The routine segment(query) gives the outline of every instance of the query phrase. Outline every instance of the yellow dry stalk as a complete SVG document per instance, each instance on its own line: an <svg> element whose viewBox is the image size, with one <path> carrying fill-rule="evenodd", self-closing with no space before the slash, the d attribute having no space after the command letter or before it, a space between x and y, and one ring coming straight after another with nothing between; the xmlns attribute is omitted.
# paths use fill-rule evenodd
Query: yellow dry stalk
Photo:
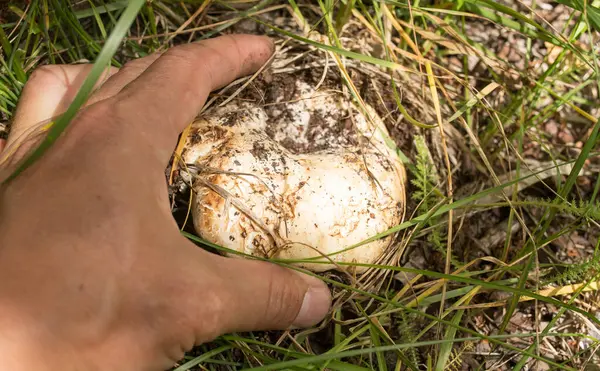
<svg viewBox="0 0 600 371"><path fill-rule="evenodd" d="M392 41L386 44L394 56L393 52L399 54L408 59L413 60L422 65L426 62L428 62L441 71L442 71L455 80L461 81L459 77L451 71L440 65L422 56L420 52L414 54L407 51L396 46ZM369 31L373 36L379 38L379 34L368 21L368 20L357 11L353 9L353 14ZM423 76L426 75L418 71L409 69L398 64L399 65L395 69L400 71L417 75ZM392 20L392 24L398 32L404 32L402 28L398 29Z"/></svg>
<svg viewBox="0 0 600 371"><path fill-rule="evenodd" d="M212 2L212 0L208 0L203 2L193 14L168 38L164 44L165 45L166 45L177 35L186 29L186 27L196 19Z"/></svg>
<svg viewBox="0 0 600 371"><path fill-rule="evenodd" d="M436 85L436 81L430 63L426 61L425 66L428 78L429 86L435 111L439 129L442 149L444 157L444 162L447 169L447 196L449 204L453 202L453 191L452 172L451 165L447 148L446 139L444 131L444 127L439 98ZM448 211L448 221L447 244L445 268L445 273L450 274L451 258L451 251L453 236L453 210ZM444 281L442 289L442 298L440 308L440 315L442 315L444 306L446 291L446 281Z"/></svg>
<svg viewBox="0 0 600 371"><path fill-rule="evenodd" d="M172 185L173 181L174 174L179 168L179 163L181 159L184 148L191 129L191 122L184 130L181 135L174 153L172 165L169 178L169 185Z"/></svg>
<svg viewBox="0 0 600 371"><path fill-rule="evenodd" d="M477 151L487 170L490 174L496 186L500 186L501 184L498 177L490 163L479 141L478 137L460 114L461 111L457 111L455 106L451 99L448 99L449 104L456 113L447 121L450 122L457 117L462 126L467 133ZM486 99L485 101L486 96L496 89L500 85L494 82L491 82L466 103L465 107L469 107L475 104L477 101L482 102L487 110ZM531 232L527 226L523 217L514 206L510 198L505 193L502 189L499 197L503 198L511 208L515 211L515 215L523 229L527 233L530 238L533 238ZM448 97L443 86L438 82L442 91Z"/></svg>
<svg viewBox="0 0 600 371"><path fill-rule="evenodd" d="M596 291L600 290L600 281L595 281L588 283L582 283L567 285L559 287L554 288L554 287L543 289L538 291L537 294L548 297L561 296L567 295L571 294L580 290L583 292ZM527 301L534 300L534 298L526 296L522 296L519 301Z"/></svg>
<svg viewBox="0 0 600 371"><path fill-rule="evenodd" d="M462 357L465 352L471 351L474 347L473 342L467 341L461 346L457 350L456 348L452 350L450 358L446 364L445 367L446 370L457 371L462 369Z"/></svg>
<svg viewBox="0 0 600 371"><path fill-rule="evenodd" d="M384 336L389 343L393 344L395 342L394 341L385 329L381 324L381 323L377 318L373 318L372 321L373 325L378 328L378 329Z"/></svg>
<svg viewBox="0 0 600 371"><path fill-rule="evenodd" d="M157 38L174 36L191 33L199 31L204 31L209 29L213 29L226 24L231 23L237 22L249 17L255 16L282 9L289 7L289 6L284 4L282 5L277 5L273 6L263 9L248 13L246 17L238 17L230 19L201 26L190 28L180 31L165 32L161 34L149 35L137 37L130 37L124 39L130 41L141 41L149 39Z"/></svg>
<svg viewBox="0 0 600 371"><path fill-rule="evenodd" d="M578 292L587 292L600 291L600 281L595 281L587 283L587 282L543 289L536 291L536 294L547 297L553 297L569 295ZM497 307L501 307L506 305L506 300L502 300L489 303L485 303L461 306L456 307L455 309L481 309ZM519 302L524 302L534 300L536 299L534 298L524 295L519 298Z"/></svg>
<svg viewBox="0 0 600 371"><path fill-rule="evenodd" d="M404 30L398 21L397 18L392 15L388 7L382 7L385 14L390 20L393 26L407 44L418 56L422 58L422 55L417 45Z"/></svg>
<svg viewBox="0 0 600 371"><path fill-rule="evenodd" d="M417 281L423 277L423 275L421 274L417 274L417 275L404 285L400 291L393 297L392 301L395 302L400 300L409 290L413 288ZM402 274L405 272L401 272L398 274Z"/></svg>
<svg viewBox="0 0 600 371"><path fill-rule="evenodd" d="M429 297L436 292L441 288L446 285L447 280L443 279L437 282L432 286L419 295L419 296L408 303L405 306L410 308L418 306L419 303L426 298Z"/></svg>

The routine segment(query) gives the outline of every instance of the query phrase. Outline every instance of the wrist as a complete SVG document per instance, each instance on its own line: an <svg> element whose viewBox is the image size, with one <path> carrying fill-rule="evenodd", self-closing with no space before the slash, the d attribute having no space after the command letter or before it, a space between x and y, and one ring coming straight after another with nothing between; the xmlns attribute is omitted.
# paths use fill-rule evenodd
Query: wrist
<svg viewBox="0 0 600 371"><path fill-rule="evenodd" d="M14 316L1 311L0 328L0 364L3 368L18 371L30 369L43 370L48 370L40 359L31 335L27 333L28 326Z"/></svg>
<svg viewBox="0 0 600 371"><path fill-rule="evenodd" d="M10 311L5 307L0 307L0 368L13 371L40 370L38 371L71 370L72 365L67 362L62 364L61 359L65 358L65 350L58 346L56 342L51 341L41 326L33 321L26 320L14 311Z"/></svg>

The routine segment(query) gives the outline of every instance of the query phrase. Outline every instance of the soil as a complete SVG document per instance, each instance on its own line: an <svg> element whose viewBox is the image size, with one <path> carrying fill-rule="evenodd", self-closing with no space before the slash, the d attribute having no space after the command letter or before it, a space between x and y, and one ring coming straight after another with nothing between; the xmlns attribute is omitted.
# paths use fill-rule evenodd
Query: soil
<svg viewBox="0 0 600 371"><path fill-rule="evenodd" d="M298 121L297 112L287 109L282 109L283 103L298 102L301 98L302 93L298 88L298 82L304 83L308 86L316 86L320 77L309 70L302 70L295 73L275 73L268 70L253 81L250 86L241 93L238 99L253 102L263 107L269 118L268 135L293 153L309 153L327 150L332 148L352 146L357 144L357 135L350 118L350 112L333 109L328 110L323 107L317 107L310 111L310 116L306 127L291 127L291 122ZM340 90L340 81L328 77L314 95L325 95L327 91Z"/></svg>
<svg viewBox="0 0 600 371"><path fill-rule="evenodd" d="M296 113L291 110L282 110L283 103L295 102L299 101L302 93L298 88L298 83L303 83L308 87L319 86L319 90L314 95L318 97L321 91L323 96L332 91L339 92L344 88L344 84L336 71L331 67L327 75L323 80L321 68L303 68L299 67L298 71L287 73L274 73L272 69L267 69L253 80L235 99L254 103L263 107L269 118L268 135L293 153L309 153L327 150L333 148L354 146L358 144L357 133L351 118L352 113L347 109L330 109L329 105L317 106L311 112L306 128L290 128L290 122L297 121ZM412 140L415 131L412 125L404 123L399 125L391 119L394 115L396 103L390 82L382 79L373 85L371 77L352 68L353 79L356 75L363 84L359 88L365 102L376 110L377 114L384 120L391 137L399 148L410 157L413 151ZM232 123L235 119L235 114L230 117Z"/></svg>

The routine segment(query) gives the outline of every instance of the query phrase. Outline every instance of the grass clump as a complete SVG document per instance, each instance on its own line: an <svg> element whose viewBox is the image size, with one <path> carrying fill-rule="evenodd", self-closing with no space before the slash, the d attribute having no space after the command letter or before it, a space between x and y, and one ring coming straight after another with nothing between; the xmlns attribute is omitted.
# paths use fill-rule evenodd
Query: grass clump
<svg viewBox="0 0 600 371"><path fill-rule="evenodd" d="M21 89L36 66L49 63L95 62L120 66L130 60L176 45L231 32L265 33L277 38L280 51L292 59L287 68L318 68L360 104L376 107L390 132L390 142L410 169L411 195L405 222L373 238L397 234L396 242L383 261L361 277L331 271L321 276L334 290L334 311L319 327L304 331L231 334L193 350L175 369L180 370L286 369L345 370L464 369L521 369L546 366L556 369L580 369L598 360L595 351L599 322L594 315L598 312L598 193L600 189L598 150L599 85L597 53L599 9L596 1L571 0L522 2L518 1L465 0L457 2L333 0L309 1L83 1L33 0L0 5L0 117L0 137L6 135ZM185 210L185 202L177 199L174 204ZM68 114L58 129L68 125Z"/></svg>

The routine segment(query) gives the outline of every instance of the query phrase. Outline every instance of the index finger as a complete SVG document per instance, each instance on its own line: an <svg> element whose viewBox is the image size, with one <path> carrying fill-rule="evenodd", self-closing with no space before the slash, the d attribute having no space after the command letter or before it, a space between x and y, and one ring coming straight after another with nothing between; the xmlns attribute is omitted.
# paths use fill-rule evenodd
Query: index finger
<svg viewBox="0 0 600 371"><path fill-rule="evenodd" d="M219 88L239 77L255 72L268 61L274 50L273 42L268 37L248 35L234 35L205 40L195 43L178 46L167 51L147 68L139 77L125 87L116 97L119 115L131 124L135 124L142 134L151 136L154 144L160 146L159 151L168 150L169 157L177 135L191 122L201 109L211 91Z"/></svg>

